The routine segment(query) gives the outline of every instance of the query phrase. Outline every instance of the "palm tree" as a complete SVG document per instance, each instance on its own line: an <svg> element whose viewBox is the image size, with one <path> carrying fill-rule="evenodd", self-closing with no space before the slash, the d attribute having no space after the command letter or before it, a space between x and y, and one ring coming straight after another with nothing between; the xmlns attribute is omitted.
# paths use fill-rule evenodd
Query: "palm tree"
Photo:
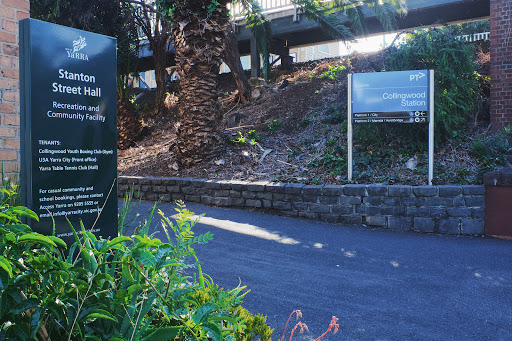
<svg viewBox="0 0 512 341"><path fill-rule="evenodd" d="M218 99L217 78L223 58L224 35L229 26L229 19L227 7L229 0L157 0L156 4L172 21L172 36L176 53L176 62L180 78L179 115L179 122L177 126L177 140L174 146L174 150L182 166L187 167L207 159L211 159L219 155L224 147L221 126L222 113ZM397 14L405 12L405 0L337 0L327 3L316 0L292 0L308 18L316 20L323 29L334 38L345 41L353 38L355 33L365 32L363 8L368 8L374 12L376 16L386 29L392 29ZM267 61L271 34L269 22L265 19L256 0L238 0L245 8L246 22L251 28L265 60Z"/></svg>

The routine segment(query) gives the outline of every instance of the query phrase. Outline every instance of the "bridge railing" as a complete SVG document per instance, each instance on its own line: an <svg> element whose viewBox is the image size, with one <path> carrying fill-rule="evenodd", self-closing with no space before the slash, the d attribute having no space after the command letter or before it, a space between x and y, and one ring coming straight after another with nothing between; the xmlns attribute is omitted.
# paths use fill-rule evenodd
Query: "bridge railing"
<svg viewBox="0 0 512 341"><path fill-rule="evenodd" d="M292 9L296 7L291 0L258 0L259 3L262 9L264 14L268 14L282 11ZM243 14L244 10L242 5L238 4L232 5L234 4L227 4L230 11L231 15L234 20L239 20L243 18Z"/></svg>
<svg viewBox="0 0 512 341"><path fill-rule="evenodd" d="M478 33L467 35L462 35L457 37L458 40L462 40L468 42L473 42L481 40L489 40L490 38L490 32L480 32L482 33Z"/></svg>

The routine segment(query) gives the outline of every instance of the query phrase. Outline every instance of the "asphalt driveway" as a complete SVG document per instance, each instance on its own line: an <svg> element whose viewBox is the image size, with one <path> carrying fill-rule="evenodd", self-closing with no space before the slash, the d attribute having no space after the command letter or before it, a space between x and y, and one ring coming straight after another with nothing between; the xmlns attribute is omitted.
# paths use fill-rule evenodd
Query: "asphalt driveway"
<svg viewBox="0 0 512 341"><path fill-rule="evenodd" d="M284 324L292 310L300 308L304 316L301 320L309 326L310 333L300 335L293 340L313 340L325 331L333 314L339 318L340 330L336 335L329 334L322 340L512 340L512 241L484 238L408 233L396 233L359 227L348 227L246 211L190 204L186 207L197 214L206 213L196 228L196 233L213 232L215 238L210 244L197 246L196 251L206 273L213 277L216 283L227 289L236 287L240 283L252 290L245 298L243 305L252 312L267 315L269 324L276 329L274 339L280 338ZM174 205L161 203L158 207L168 215L174 214ZM138 212L142 212L154 203L141 202Z"/></svg>

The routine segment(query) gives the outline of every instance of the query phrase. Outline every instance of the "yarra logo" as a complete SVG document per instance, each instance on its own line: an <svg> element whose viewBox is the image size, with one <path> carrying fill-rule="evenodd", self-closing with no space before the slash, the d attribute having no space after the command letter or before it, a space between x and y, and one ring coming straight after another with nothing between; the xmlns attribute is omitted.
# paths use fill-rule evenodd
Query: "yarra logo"
<svg viewBox="0 0 512 341"><path fill-rule="evenodd" d="M66 51L69 59L70 58L84 60L89 60L88 55L84 53L78 52L80 51L87 46L86 40L84 37L80 36L80 38L76 40L73 41L73 47L71 48L66 48Z"/></svg>

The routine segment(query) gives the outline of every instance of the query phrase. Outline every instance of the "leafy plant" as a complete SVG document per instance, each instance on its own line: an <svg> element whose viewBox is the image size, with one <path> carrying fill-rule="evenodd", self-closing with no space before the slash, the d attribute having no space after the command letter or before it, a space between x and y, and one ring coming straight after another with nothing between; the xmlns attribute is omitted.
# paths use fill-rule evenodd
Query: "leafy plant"
<svg viewBox="0 0 512 341"><path fill-rule="evenodd" d="M493 134L487 135L482 135L478 140L474 141L471 147L471 152L483 165L483 171L487 171L505 165L506 161L505 154L509 151L510 145L509 140L511 129L511 127L507 127Z"/></svg>
<svg viewBox="0 0 512 341"><path fill-rule="evenodd" d="M255 130L248 131L247 138L245 137L244 136L242 132L238 131L238 137L235 139L229 139L230 143L237 144L243 144L247 143L247 139L249 139L249 144L253 146L257 144L259 139L259 135L257 134Z"/></svg>
<svg viewBox="0 0 512 341"><path fill-rule="evenodd" d="M281 120L276 119L267 123L270 133L274 133L275 132L281 128L282 124Z"/></svg>
<svg viewBox="0 0 512 341"><path fill-rule="evenodd" d="M234 139L230 139L229 141L234 144L245 144L246 142L246 141L245 137L244 137L242 132L238 131L238 133L237 131L238 137Z"/></svg>
<svg viewBox="0 0 512 341"><path fill-rule="evenodd" d="M6 203L10 206L17 206L21 204L21 199L18 193L18 189L19 187L18 183L7 176L2 172L2 177L0 187L0 202L3 203L5 199L7 199Z"/></svg>
<svg viewBox="0 0 512 341"><path fill-rule="evenodd" d="M310 117L305 117L301 122L299 125L300 127L304 128L308 126L312 122L312 118Z"/></svg>
<svg viewBox="0 0 512 341"><path fill-rule="evenodd" d="M322 123L331 124L336 124L341 123L345 120L346 116L346 111L342 112L338 106L331 104L325 111L326 116L323 120L322 118Z"/></svg>
<svg viewBox="0 0 512 341"><path fill-rule="evenodd" d="M331 80L334 80L341 77L346 68L344 65L340 65L336 66L334 65L330 65L332 66L329 66L328 70L319 75L319 79L327 78Z"/></svg>
<svg viewBox="0 0 512 341"><path fill-rule="evenodd" d="M125 200L119 216L119 235L112 239L98 238L81 225L78 232L70 225L76 241L66 250L66 243L54 236L45 236L32 232L29 226L20 222L21 216L37 220L35 213L23 207L12 207L8 203L13 193L6 190L0 206L0 329L0 340L86 340L137 341L178 339L183 340L216 340L233 339L236 333L243 333L246 328L245 321L251 318L247 312L245 320L239 314L245 286L225 292L204 275L192 245L208 243L212 238L211 232L196 236L192 229L199 219L182 204L178 205L174 221L158 211L167 242L154 237L150 230L156 207L150 211L148 217L137 225L130 236L122 234L129 230L130 199ZM260 318L259 328L266 328Z"/></svg>
<svg viewBox="0 0 512 341"><path fill-rule="evenodd" d="M249 138L255 141L258 141L260 137L259 136L255 130L250 130L247 135Z"/></svg>

